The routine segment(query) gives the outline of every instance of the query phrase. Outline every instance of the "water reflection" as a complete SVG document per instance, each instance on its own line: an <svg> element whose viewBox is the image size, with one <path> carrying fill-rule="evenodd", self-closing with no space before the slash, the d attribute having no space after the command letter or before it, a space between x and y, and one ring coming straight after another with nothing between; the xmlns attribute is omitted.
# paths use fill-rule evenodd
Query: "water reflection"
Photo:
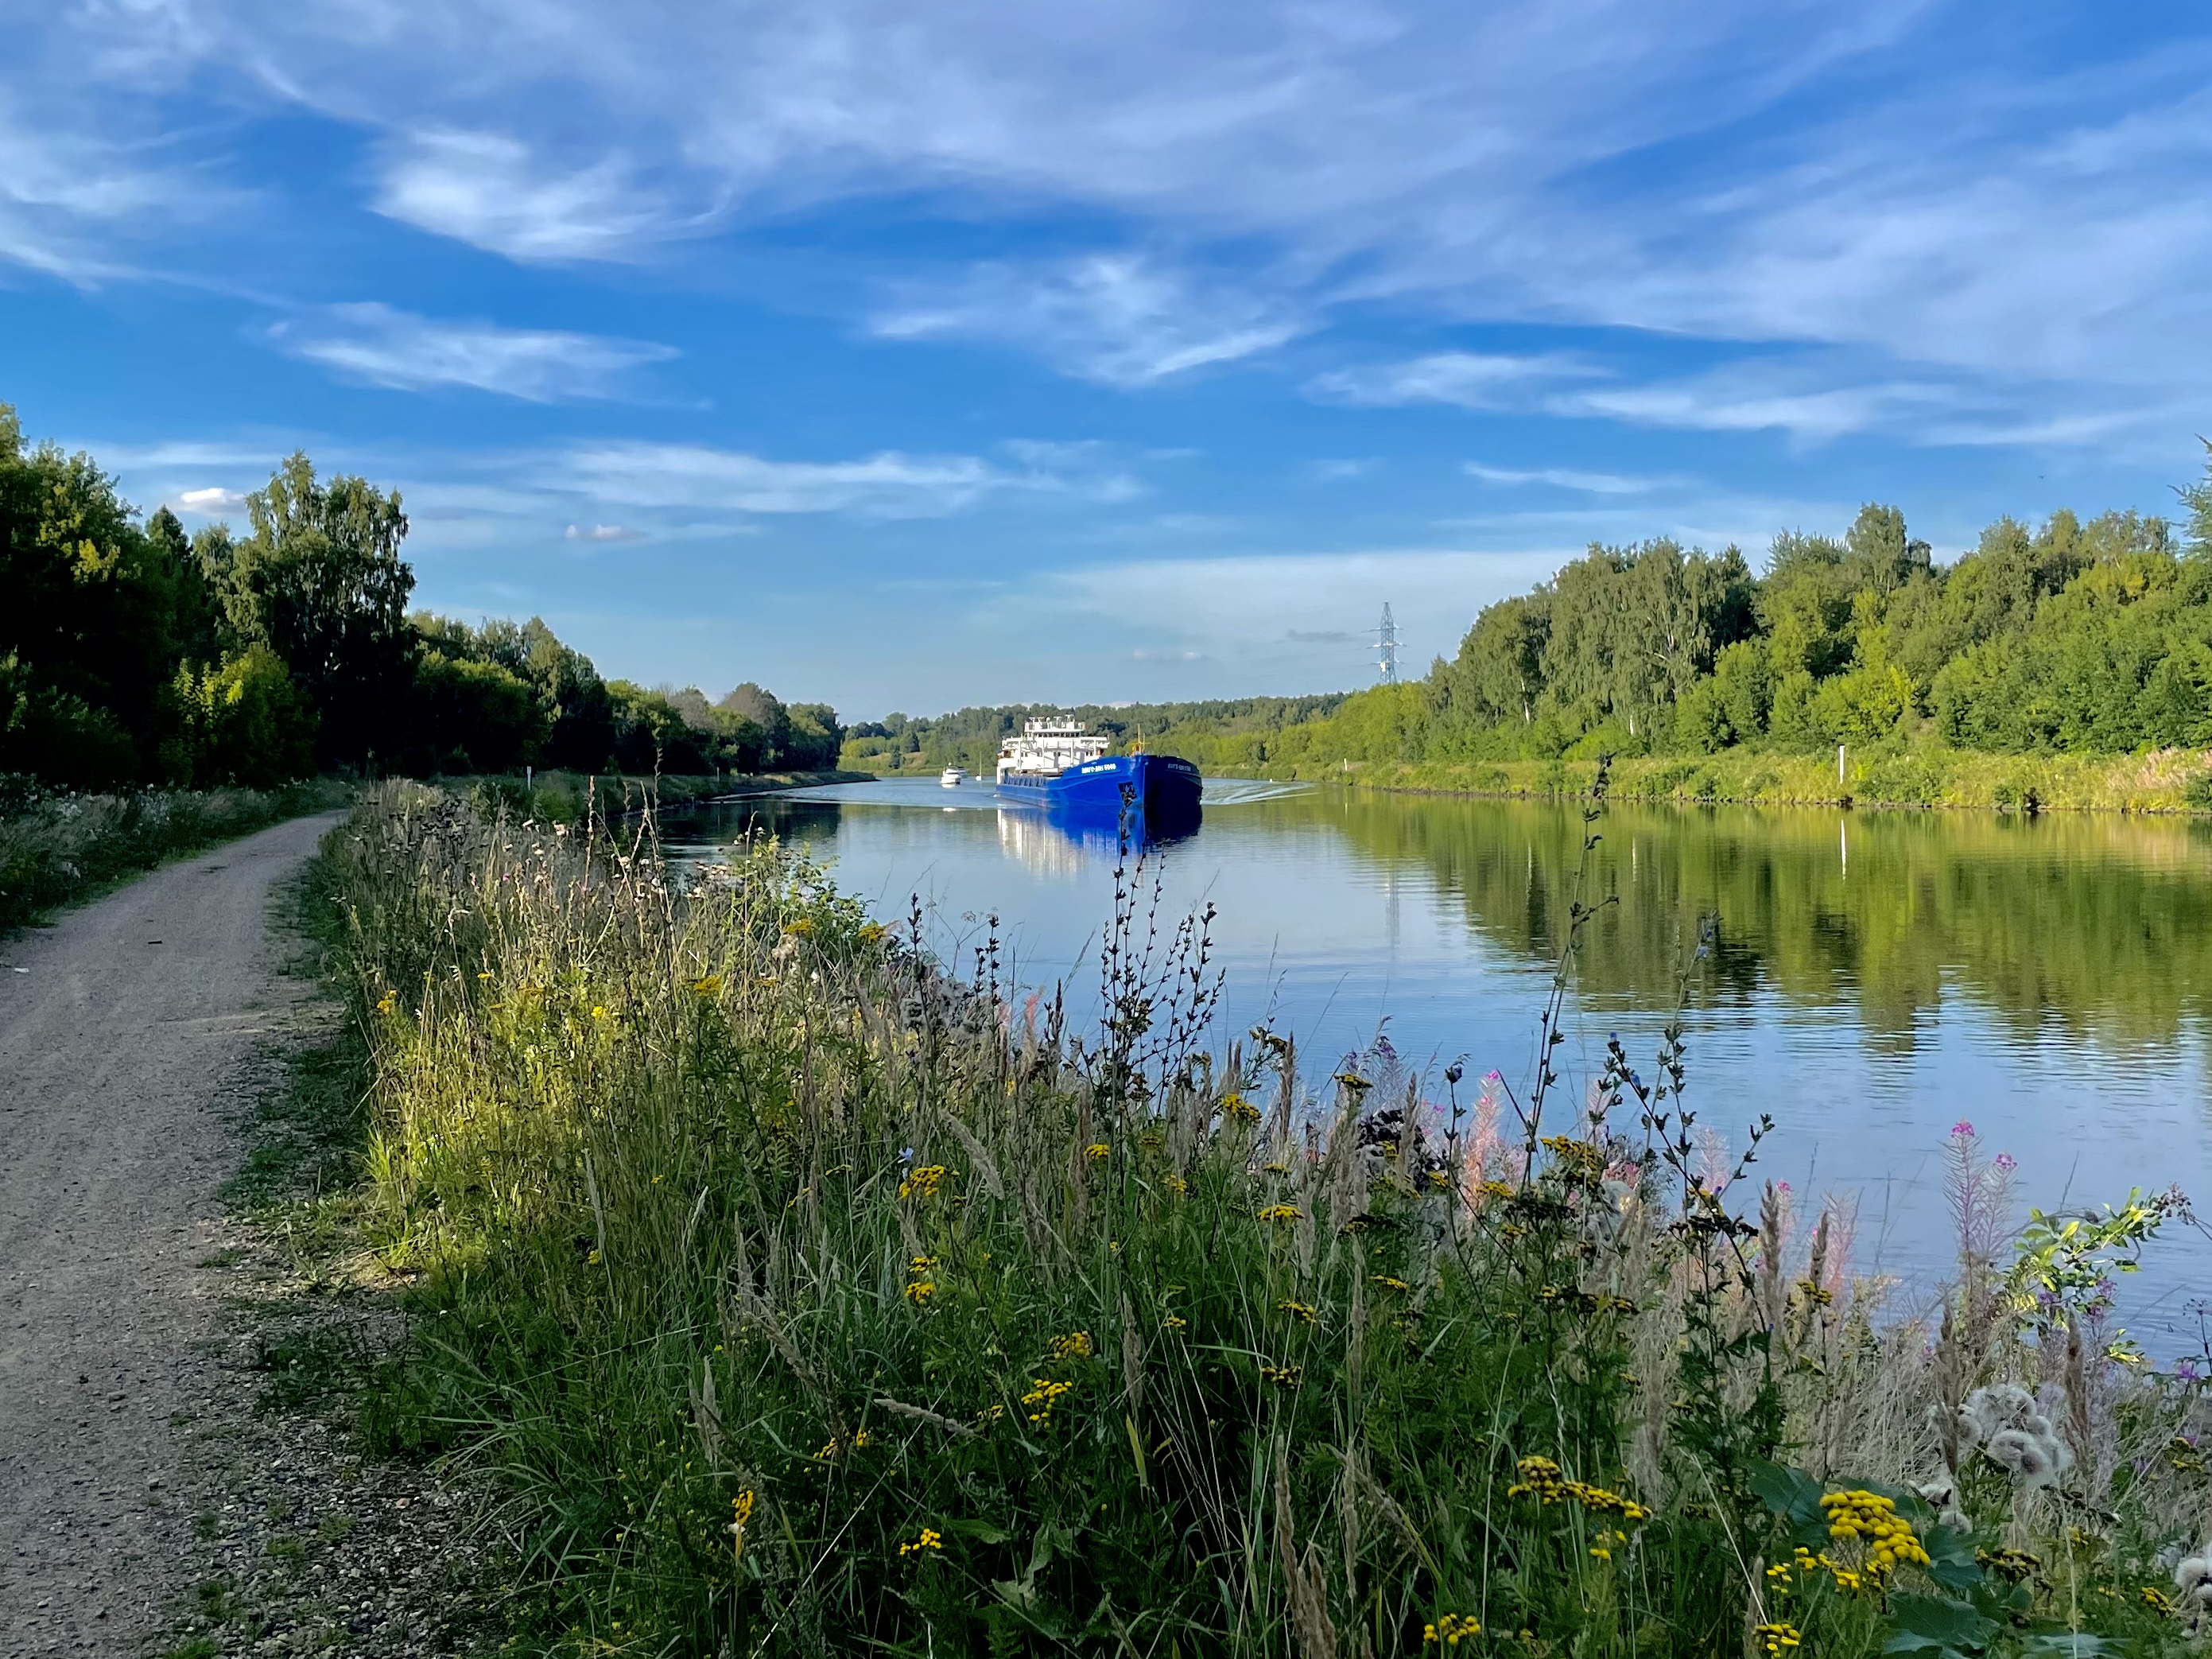
<svg viewBox="0 0 2212 1659"><path fill-rule="evenodd" d="M1782 1126L1761 1172L1861 1194L1860 1264L1929 1272L1944 1249L1937 1153L1952 1123L1965 1117L2021 1159L2021 1193L2049 1207L2176 1182L2212 1203L2205 1115L2212 1042L2212 833L2204 824L2116 817L1662 809L1620 805L1608 812L1586 878L1589 900L1608 900L1585 936L1562 1073L1595 1074L1609 1030L1648 1051L1679 995L1687 1000L1692 1096L1718 1127L1771 1110ZM1166 885L1163 917L1211 900L1229 986L1227 1030L1273 1018L1323 1061L1364 1046L1385 1024L1399 1052L1437 1072L1453 1057L1519 1079L1533 1061L1534 1016L1565 931L1583 830L1573 806L1209 785L1204 827L1149 852ZM892 782L732 807L670 830L705 844L757 822L833 860L842 886L890 913L917 892L932 907L950 957L996 914L1025 978L1094 986L1096 934L1108 911L1116 837L999 806L988 789ZM2154 1260L2142 1300L2175 1310L2191 1281ZM1682 975L1708 915L1715 948L1686 983Z"/></svg>

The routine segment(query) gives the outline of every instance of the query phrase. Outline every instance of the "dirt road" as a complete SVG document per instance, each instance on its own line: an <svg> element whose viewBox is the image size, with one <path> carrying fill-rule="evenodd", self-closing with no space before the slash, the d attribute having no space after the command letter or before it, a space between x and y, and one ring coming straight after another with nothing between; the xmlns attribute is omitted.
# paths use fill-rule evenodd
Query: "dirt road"
<svg viewBox="0 0 2212 1659"><path fill-rule="evenodd" d="M192 1513L180 1489L178 1425L188 1395L181 1381L216 1328L217 1310L197 1290L224 1181L237 1167L237 1146L225 1123L251 1079L258 1038L297 1015L311 988L285 976L269 915L272 888L299 867L335 817L296 820L158 872L40 932L0 944L0 1656L138 1654L178 1592Z"/></svg>

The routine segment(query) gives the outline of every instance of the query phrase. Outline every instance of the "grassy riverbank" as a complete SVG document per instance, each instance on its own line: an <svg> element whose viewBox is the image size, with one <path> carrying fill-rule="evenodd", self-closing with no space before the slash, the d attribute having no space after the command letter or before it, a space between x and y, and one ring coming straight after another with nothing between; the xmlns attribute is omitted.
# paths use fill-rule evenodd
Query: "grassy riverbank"
<svg viewBox="0 0 2212 1659"><path fill-rule="evenodd" d="M1710 756L1626 757L1611 763L1613 792L1626 799L1689 804L1721 801L1753 805L1972 808L2011 811L2112 811L2131 812L2203 812L2212 810L2212 751L2169 750L2139 756L1997 755L1927 746L1847 756L1840 780L1834 754L1812 756L1733 750ZM1357 787L1525 797L1565 797L1587 793L1599 768L1595 759L1469 763L1364 761L1328 763L1262 763L1237 775L1340 781Z"/></svg>
<svg viewBox="0 0 2212 1659"><path fill-rule="evenodd" d="M665 811L720 799L869 781L875 775L847 769L651 775L584 773L556 769L534 773L527 787L521 773L437 779L434 787L466 793L486 810L506 810L520 818L580 826L594 811L604 818L622 818L651 809Z"/></svg>
<svg viewBox="0 0 2212 1659"><path fill-rule="evenodd" d="M170 860L258 830L284 818L340 805L349 793L342 787L313 782L273 791L223 788L203 791L152 789L112 793L81 793L43 789L25 778L0 776L0 930L29 924L52 909L92 897L114 884Z"/></svg>
<svg viewBox="0 0 2212 1659"><path fill-rule="evenodd" d="M1733 1172L1680 1105L1678 1047L1639 1076L1618 1055L1589 1095L1396 1073L1309 1078L1287 1034L1209 1049L1203 922L1153 947L1140 872L1117 882L1104 1024L1077 1043L1055 1002L1015 998L991 974L957 985L787 853L763 846L692 896L626 848L485 819L457 798L389 785L328 845L316 880L344 930L335 963L370 1054L369 1237L389 1267L413 1276L414 1345L374 1385L367 1425L383 1446L465 1455L498 1483L523 1571L511 1610L532 1639L565 1653L1360 1655L1439 1650L1565 1656L2181 1651L2158 1550L2196 1540L2212 1497L2193 1444L2197 1388L2112 1360L2098 1281L2161 1211L2136 1206L2065 1238L2010 1236L2006 1171L1962 1128L1947 1154L1966 1222L1960 1279L1938 1310L1910 1317L1851 1271L1845 1214L1792 1215L1788 1194ZM1427 1101L1468 1107L1450 1134Z"/></svg>

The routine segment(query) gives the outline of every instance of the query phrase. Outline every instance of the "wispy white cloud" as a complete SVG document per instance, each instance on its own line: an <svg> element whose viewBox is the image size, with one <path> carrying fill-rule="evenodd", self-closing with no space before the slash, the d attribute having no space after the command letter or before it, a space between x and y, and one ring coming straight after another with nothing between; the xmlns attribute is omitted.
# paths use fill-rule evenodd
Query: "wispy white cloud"
<svg viewBox="0 0 2212 1659"><path fill-rule="evenodd" d="M1484 482L1508 486L1539 484L1592 495L1615 495L1644 494L1674 481L1663 478L1635 477L1562 468L1525 470L1504 468L1469 460L1462 465L1462 472Z"/></svg>
<svg viewBox="0 0 2212 1659"><path fill-rule="evenodd" d="M385 216L526 263L639 259L668 240L703 227L712 216L696 211L686 215L644 184L636 168L617 154L582 165L562 165L506 134L434 129L404 133L387 144L374 206Z"/></svg>
<svg viewBox="0 0 2212 1659"><path fill-rule="evenodd" d="M1917 444L1966 444L2002 441L1999 431L2025 437L2025 428L2003 420L2003 412L2033 400L2022 380L1926 372L1907 376L1887 364L1825 356L1753 356L1689 374L1638 375L1630 362L1605 365L1581 356L1504 356L1451 353L1338 370L1308 382L1307 394L1322 401L1377 408L1441 403L1473 410L1601 420L1634 426L1726 433L1778 431L1802 444L1818 444L1860 432L1881 431ZM1468 463L1468 475L1501 484L1544 483L1595 494L1630 494L1650 487L1650 482L1588 470L1519 471ZM2049 440L2109 434L2130 417L2076 410L2063 428L2045 420L2039 429Z"/></svg>
<svg viewBox="0 0 2212 1659"><path fill-rule="evenodd" d="M886 339L968 338L1009 343L1033 352L1073 374L1116 386L1139 386L1269 351L1298 336L1310 324L1286 307L1239 284L1206 284L1164 264L1138 256L1109 254L1032 268L992 264L977 267L951 283L915 289L871 319L871 331Z"/></svg>
<svg viewBox="0 0 2212 1659"><path fill-rule="evenodd" d="M308 319L277 324L269 332L279 349L374 385L413 392L457 386L543 403L619 396L629 370L678 356L673 349L657 343L557 331L511 329L481 322L441 322L374 302L336 306Z"/></svg>
<svg viewBox="0 0 2212 1659"><path fill-rule="evenodd" d="M0 260L71 282L88 282L127 274L118 245L136 241L159 222L191 217L220 193L109 139L88 126L60 125L24 109L3 74L0 74Z"/></svg>
<svg viewBox="0 0 2212 1659"><path fill-rule="evenodd" d="M566 528L564 537L566 540L599 543L620 542L640 539L641 532L620 525L596 524L586 528L572 522Z"/></svg>
<svg viewBox="0 0 2212 1659"><path fill-rule="evenodd" d="M1307 384L1308 394L1322 400L1367 407L1441 403L1478 410L1524 406L1539 390L1563 382L1602 376L1606 371L1569 354L1512 355L1458 351L1434 354L1401 362L1345 368L1316 376Z"/></svg>
<svg viewBox="0 0 2212 1659"><path fill-rule="evenodd" d="M1116 500L1125 483L1116 474L1100 476L1042 465L1008 466L976 455L917 455L889 450L857 459L824 462L770 459L756 454L696 445L623 441L577 446L562 451L550 484L596 502L649 509L674 515L847 514L884 519L939 517L972 507L988 497L1013 494L1104 494Z"/></svg>

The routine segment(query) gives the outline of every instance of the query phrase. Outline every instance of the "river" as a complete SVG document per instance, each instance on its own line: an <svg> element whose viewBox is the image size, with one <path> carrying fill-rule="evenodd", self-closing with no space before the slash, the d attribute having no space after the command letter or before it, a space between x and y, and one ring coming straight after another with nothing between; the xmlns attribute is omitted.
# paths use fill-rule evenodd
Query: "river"
<svg viewBox="0 0 2212 1659"><path fill-rule="evenodd" d="M2212 1069L2212 825L2113 817L1611 806L1605 812L1585 890L1606 903L1584 932L1559 1055L1576 1102L1617 1031L1644 1072L1686 981L1690 1103L1740 1152L1746 1124L1763 1111L1777 1121L1757 1170L1802 1195L1845 1194L1856 1206L1854 1271L1897 1274L1907 1295L1942 1276L1951 1245L1941 1178L1946 1139L1961 1121L2016 1160L2020 1206L2094 1204L2176 1183L2212 1211L2208 1074ZM1444 1066L1463 1060L1462 1101L1492 1067L1518 1089L1533 1070L1538 1017L1565 930L1583 828L1574 804L1422 797L1209 780L1201 830L1148 854L1163 884L1164 918L1212 902L1216 959L1228 975L1216 1042L1264 1020L1297 1036L1316 1075L1383 1035L1441 1102ZM1066 980L1073 1006L1094 1008L1116 851L1111 834L1074 835L994 799L987 783L946 789L933 780L894 780L717 805L668 819L671 848L696 858L755 826L802 845L887 921L921 898L938 953L965 967L994 913L1015 979L1033 988ZM2128 1327L2155 1351L2193 1349L2212 1249L2178 1228L2124 1288ZM1708 916L1711 949L1693 960Z"/></svg>

